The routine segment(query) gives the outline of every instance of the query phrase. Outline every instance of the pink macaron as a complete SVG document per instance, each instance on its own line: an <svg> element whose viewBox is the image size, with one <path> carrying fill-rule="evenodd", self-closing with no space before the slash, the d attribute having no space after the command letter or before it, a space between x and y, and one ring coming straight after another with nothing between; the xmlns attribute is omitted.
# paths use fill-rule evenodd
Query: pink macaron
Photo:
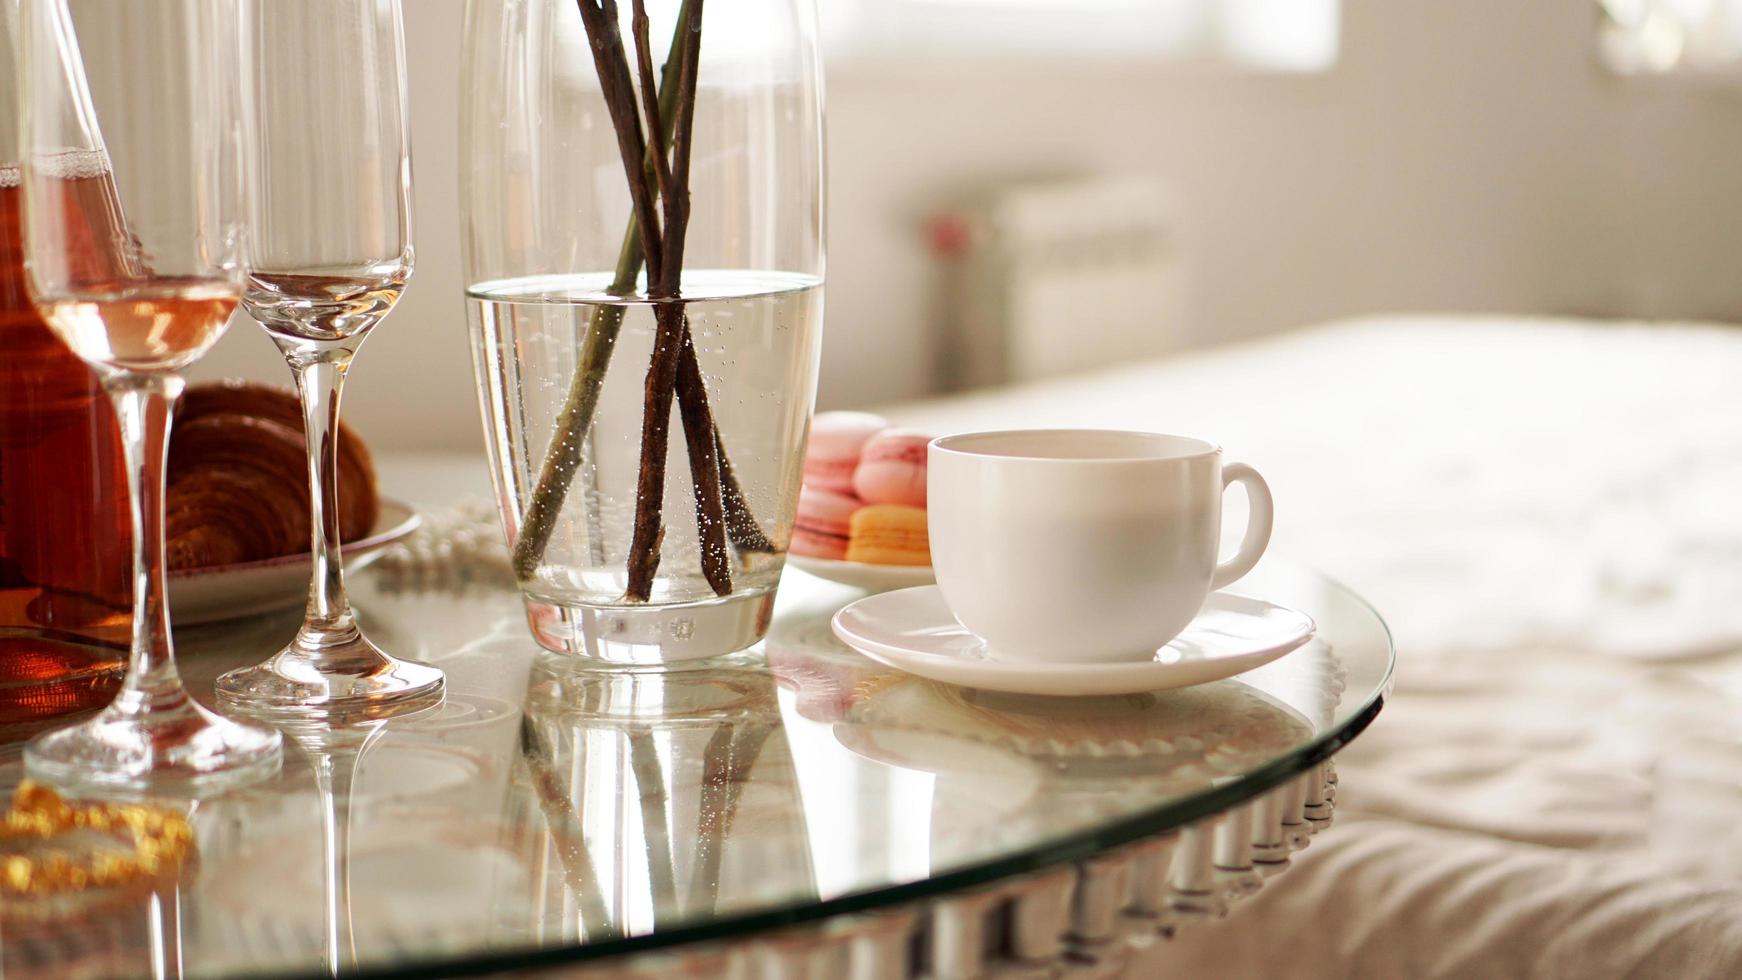
<svg viewBox="0 0 1742 980"><path fill-rule="evenodd" d="M890 429L876 435L865 443L853 480L854 492L865 502L877 504L894 504L922 508L926 506L927 449L931 436L910 430Z"/></svg>
<svg viewBox="0 0 1742 980"><path fill-rule="evenodd" d="M886 420L870 413L854 412L828 412L817 415L812 421L803 471L804 485L841 494L852 494L854 473L860 460L862 447L875 435L890 426Z"/></svg>
<svg viewBox="0 0 1742 980"><path fill-rule="evenodd" d="M812 557L841 560L845 558L850 538L850 518L862 505L852 497L806 485L801 488L790 548L792 553Z"/></svg>

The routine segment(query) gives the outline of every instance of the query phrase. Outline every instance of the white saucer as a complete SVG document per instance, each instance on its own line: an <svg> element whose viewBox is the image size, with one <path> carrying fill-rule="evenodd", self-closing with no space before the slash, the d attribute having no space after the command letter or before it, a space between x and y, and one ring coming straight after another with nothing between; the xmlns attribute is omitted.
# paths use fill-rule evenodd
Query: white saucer
<svg viewBox="0 0 1742 980"><path fill-rule="evenodd" d="M811 557L789 553L788 562L806 573L837 583L873 592L884 592L933 584L935 576L931 565L915 566L885 565Z"/></svg>
<svg viewBox="0 0 1742 980"><path fill-rule="evenodd" d="M989 659L983 642L958 624L935 585L870 596L842 608L831 621L836 637L868 657L893 668L941 682L996 691L1050 695L1111 695L1184 687L1225 678L1268 663L1307 643L1315 633L1316 624L1304 613L1255 598L1223 592L1212 593L1194 621L1150 661L1109 663L1009 663Z"/></svg>
<svg viewBox="0 0 1742 980"><path fill-rule="evenodd" d="M256 561L170 573L168 581L168 599L174 624L184 626L222 621L299 605L306 601L311 569L311 555L306 552ZM342 550L347 570L354 572L366 566L391 545L412 534L423 520L405 503L383 497L375 526L368 537L344 543Z"/></svg>

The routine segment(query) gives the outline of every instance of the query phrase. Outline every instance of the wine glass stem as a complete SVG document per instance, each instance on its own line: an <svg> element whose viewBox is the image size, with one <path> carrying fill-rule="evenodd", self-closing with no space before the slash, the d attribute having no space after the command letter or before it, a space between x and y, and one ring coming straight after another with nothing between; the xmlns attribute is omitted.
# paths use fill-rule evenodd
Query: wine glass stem
<svg viewBox="0 0 1742 980"><path fill-rule="evenodd" d="M299 353L290 359L296 375L304 416L310 482L312 575L303 633L308 634L350 634L356 629L343 582L337 471L339 456L337 438L342 387L353 353L340 347Z"/></svg>
<svg viewBox="0 0 1742 980"><path fill-rule="evenodd" d="M133 612L130 662L121 692L110 710L133 715L185 705L189 699L175 666L165 598L164 471L173 407L185 384L178 375L167 372L115 372L104 381L119 421L129 492L133 555Z"/></svg>

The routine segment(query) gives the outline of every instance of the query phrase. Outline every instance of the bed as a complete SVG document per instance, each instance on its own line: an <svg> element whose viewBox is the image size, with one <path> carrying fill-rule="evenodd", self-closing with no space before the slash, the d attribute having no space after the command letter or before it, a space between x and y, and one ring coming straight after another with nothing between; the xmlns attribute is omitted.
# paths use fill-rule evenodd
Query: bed
<svg viewBox="0 0 1742 980"><path fill-rule="evenodd" d="M1342 756L1338 827L1297 858L1297 868L1215 928L1189 932L1130 971L1133 976L1625 976L1742 977L1742 328L1442 316L1369 318L1095 374L891 408L886 415L939 432L1008 427L1114 426L1207 435L1267 475L1279 505L1273 550L1322 568L1368 596L1392 623L1401 654L1396 695L1379 722Z"/></svg>

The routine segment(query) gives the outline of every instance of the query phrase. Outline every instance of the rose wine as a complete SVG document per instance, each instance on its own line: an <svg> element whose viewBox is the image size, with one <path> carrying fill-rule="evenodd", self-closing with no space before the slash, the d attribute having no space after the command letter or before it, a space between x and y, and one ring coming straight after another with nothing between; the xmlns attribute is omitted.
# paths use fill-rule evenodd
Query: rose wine
<svg viewBox="0 0 1742 980"><path fill-rule="evenodd" d="M47 321L67 346L85 361L127 370L174 370L199 358L222 334L237 303L237 287L224 281L156 277L117 284L118 288L52 302L44 306Z"/></svg>
<svg viewBox="0 0 1742 980"><path fill-rule="evenodd" d="M227 280L161 276L152 271L148 257L128 232L109 172L88 166L67 167L68 174L37 173L42 200L56 202L65 212L53 226L62 237L60 252L38 262L37 286L52 279L52 301L39 304L50 327L74 354L96 367L139 371L176 370L199 358L220 338L239 299L239 285ZM78 164L90 164L84 153L73 158Z"/></svg>
<svg viewBox="0 0 1742 980"><path fill-rule="evenodd" d="M130 540L126 484L116 420L108 399L90 368L63 345L33 306L26 291L20 219L21 194L15 168L0 168L0 742L10 742L76 714L92 712L110 702L119 685L130 629Z"/></svg>

